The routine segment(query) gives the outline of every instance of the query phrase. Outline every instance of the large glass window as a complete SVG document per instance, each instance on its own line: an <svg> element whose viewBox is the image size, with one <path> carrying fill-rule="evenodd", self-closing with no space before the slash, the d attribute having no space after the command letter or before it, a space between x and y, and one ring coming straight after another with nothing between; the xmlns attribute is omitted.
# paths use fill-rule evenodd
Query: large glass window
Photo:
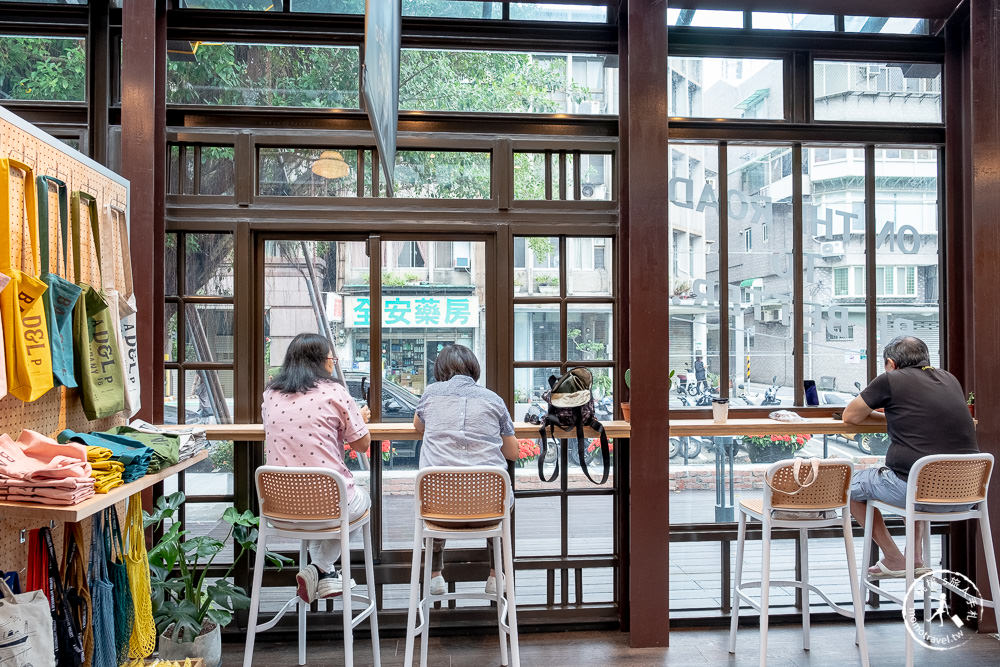
<svg viewBox="0 0 1000 667"><path fill-rule="evenodd" d="M892 34L928 34L929 23L927 19L892 17L854 16L844 16L845 32Z"/></svg>
<svg viewBox="0 0 1000 667"><path fill-rule="evenodd" d="M617 57L605 55L411 49L403 49L401 56L401 81L399 103L401 109L426 110L537 113L617 114Z"/></svg>
<svg viewBox="0 0 1000 667"><path fill-rule="evenodd" d="M607 21L607 7L581 4L577 5L567 4L511 2L510 7L510 20L550 21L590 23L602 23Z"/></svg>
<svg viewBox="0 0 1000 667"><path fill-rule="evenodd" d="M667 13L668 26L739 28L744 28L744 16L742 11L718 10L697 10L668 8Z"/></svg>
<svg viewBox="0 0 1000 667"><path fill-rule="evenodd" d="M86 40L82 38L64 37L0 35L0 99L71 102L69 101L86 101L87 62L86 57Z"/></svg>
<svg viewBox="0 0 1000 667"><path fill-rule="evenodd" d="M359 53L357 47L312 46L296 46L271 44L220 43L190 42L182 48L175 49L168 61L167 102L174 104L338 108L359 108Z"/></svg>
<svg viewBox="0 0 1000 667"><path fill-rule="evenodd" d="M789 30L804 31L833 31L835 27L835 17L831 15L766 12L752 12L752 28L757 29Z"/></svg>
<svg viewBox="0 0 1000 667"><path fill-rule="evenodd" d="M783 65L779 59L669 56L668 61L668 114L674 117L776 119L784 118Z"/></svg>
<svg viewBox="0 0 1000 667"><path fill-rule="evenodd" d="M816 60L814 64L814 115L816 120L941 123L941 81L942 65L933 63L896 63Z"/></svg>

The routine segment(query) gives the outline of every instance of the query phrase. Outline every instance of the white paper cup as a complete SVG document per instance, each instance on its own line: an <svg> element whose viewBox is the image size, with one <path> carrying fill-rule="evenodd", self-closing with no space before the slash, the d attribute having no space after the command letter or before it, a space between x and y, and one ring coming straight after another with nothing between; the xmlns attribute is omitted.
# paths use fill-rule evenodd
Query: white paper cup
<svg viewBox="0 0 1000 667"><path fill-rule="evenodd" d="M713 399L712 405L713 417L713 422L721 424L727 422L729 404L727 399Z"/></svg>

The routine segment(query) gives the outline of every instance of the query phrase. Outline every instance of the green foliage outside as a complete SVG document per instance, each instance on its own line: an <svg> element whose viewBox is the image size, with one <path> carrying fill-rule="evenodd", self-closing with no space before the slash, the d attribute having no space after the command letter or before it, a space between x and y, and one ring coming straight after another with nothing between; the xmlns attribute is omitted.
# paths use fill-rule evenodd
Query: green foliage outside
<svg viewBox="0 0 1000 667"><path fill-rule="evenodd" d="M86 56L84 39L1 36L0 41L0 102L5 100L82 101L86 100Z"/></svg>

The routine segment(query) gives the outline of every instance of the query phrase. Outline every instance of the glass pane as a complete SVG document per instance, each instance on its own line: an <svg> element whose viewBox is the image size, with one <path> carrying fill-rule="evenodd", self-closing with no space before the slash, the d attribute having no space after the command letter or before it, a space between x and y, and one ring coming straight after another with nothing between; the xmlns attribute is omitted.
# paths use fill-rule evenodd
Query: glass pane
<svg viewBox="0 0 1000 667"><path fill-rule="evenodd" d="M795 343L792 337L794 275L791 237L792 225L792 160L791 147L732 145L728 146L729 182L729 269L728 284L730 316L730 369L734 407L789 404L793 396L794 368L792 355ZM766 224L768 241L763 241Z"/></svg>
<svg viewBox="0 0 1000 667"><path fill-rule="evenodd" d="M776 59L699 57L669 56L668 61L670 84L668 106L668 114L673 117L779 119L784 118L783 61Z"/></svg>
<svg viewBox="0 0 1000 667"><path fill-rule="evenodd" d="M814 116L818 120L941 123L941 65L932 63L903 63L826 61L816 60L814 64Z"/></svg>
<svg viewBox="0 0 1000 667"><path fill-rule="evenodd" d="M395 195L401 198L486 199L491 196L491 154L487 152L420 151L397 151L394 175Z"/></svg>
<svg viewBox="0 0 1000 667"><path fill-rule="evenodd" d="M291 12L316 13L351 14L364 14L365 10L365 0L291 0Z"/></svg>
<svg viewBox="0 0 1000 667"><path fill-rule="evenodd" d="M190 46L193 53L176 55L168 60L167 103L252 106L347 108L359 108L359 52L357 47L323 46L291 46L270 44L208 43L195 42Z"/></svg>
<svg viewBox="0 0 1000 667"><path fill-rule="evenodd" d="M274 8L275 2L272 0L180 0L179 7L186 9L209 9L243 11L268 11Z"/></svg>
<svg viewBox="0 0 1000 667"><path fill-rule="evenodd" d="M609 360L613 358L613 306L609 304L572 304L567 306L567 341L568 361L592 360Z"/></svg>
<svg viewBox="0 0 1000 667"><path fill-rule="evenodd" d="M339 361L349 388L357 398L361 398L361 380L369 375L371 360L369 345L369 264L365 242L323 241L265 241L264 304L264 364L267 376L273 376L281 365L289 343L299 333L318 333L332 336Z"/></svg>
<svg viewBox="0 0 1000 667"><path fill-rule="evenodd" d="M174 296L178 295L177 256L176 252L178 235L175 233L166 233L165 238L164 277L164 296Z"/></svg>
<svg viewBox="0 0 1000 667"><path fill-rule="evenodd" d="M482 2L463 0L402 0L402 16L411 16L450 18L483 19L502 19L502 2Z"/></svg>
<svg viewBox="0 0 1000 667"><path fill-rule="evenodd" d="M230 370L186 370L184 375L185 383L185 424L221 424L233 422L234 400L234 372Z"/></svg>
<svg viewBox="0 0 1000 667"><path fill-rule="evenodd" d="M913 335L927 343L930 353L930 364L940 365L942 343L940 327L940 262L938 200L938 163L936 150L923 149L916 152L923 156L906 160L896 158L898 151L893 149L877 149L875 159L876 195L876 251L877 265L884 277L877 298L878 357L881 361L882 350L887 342L899 335Z"/></svg>
<svg viewBox="0 0 1000 667"><path fill-rule="evenodd" d="M602 7L590 5L577 5L515 2L510 4L510 20L550 21L590 23L607 23L607 7Z"/></svg>
<svg viewBox="0 0 1000 667"><path fill-rule="evenodd" d="M200 164L199 195L234 195L234 148L230 146L201 146L200 151Z"/></svg>
<svg viewBox="0 0 1000 667"><path fill-rule="evenodd" d="M164 308L165 333L164 340L164 360L169 362L178 360L177 339L177 311L178 307L176 303L165 303Z"/></svg>
<svg viewBox="0 0 1000 667"><path fill-rule="evenodd" d="M177 388L181 371L174 369L164 369L164 424L178 424L178 409L179 397Z"/></svg>
<svg viewBox="0 0 1000 667"><path fill-rule="evenodd" d="M358 150L354 149L300 148L260 148L259 153L259 194L266 196L292 196L357 197Z"/></svg>
<svg viewBox="0 0 1000 667"><path fill-rule="evenodd" d="M850 32L892 34L917 34L924 35L929 33L929 23L927 19L892 17L893 18L864 16L845 16L845 31Z"/></svg>
<svg viewBox="0 0 1000 667"><path fill-rule="evenodd" d="M835 23L834 16L830 15L764 12L752 12L752 29L761 29L820 31L835 31Z"/></svg>
<svg viewBox="0 0 1000 667"><path fill-rule="evenodd" d="M613 259L613 239L604 237L590 238L568 237L566 241L567 245L567 276L568 284L567 295L572 296L610 296L612 292L612 283L614 274Z"/></svg>
<svg viewBox="0 0 1000 667"><path fill-rule="evenodd" d="M399 109L534 113L617 114L617 56L606 55L407 49L402 49Z"/></svg>
<svg viewBox="0 0 1000 667"><path fill-rule="evenodd" d="M233 296L233 235L228 233L217 234L207 233L188 233L184 235L186 250L185 254L186 274L184 289L184 295L213 296Z"/></svg>
<svg viewBox="0 0 1000 667"><path fill-rule="evenodd" d="M557 361L561 360L559 304L514 304L514 361L535 361L548 360Z"/></svg>
<svg viewBox="0 0 1000 667"><path fill-rule="evenodd" d="M671 246L667 249L671 281L669 334L670 338L670 368L676 371L674 391L670 393L670 405L681 407L694 405L707 406L720 385L721 359L720 351L719 264L718 151L715 145L671 144L668 221L671 231Z"/></svg>
<svg viewBox="0 0 1000 667"><path fill-rule="evenodd" d="M233 440L212 440L209 444L208 470L195 470L200 466L195 466L187 471L187 483L195 482L196 486L189 487L198 489L198 495L232 495L234 491L234 483L233 479L235 450Z"/></svg>
<svg viewBox="0 0 1000 667"><path fill-rule="evenodd" d="M185 313L187 334L186 338L185 361L224 362L232 362L234 345L234 307L230 304L187 304Z"/></svg>
<svg viewBox="0 0 1000 667"><path fill-rule="evenodd" d="M56 101L86 101L86 54L84 38L0 35L0 99Z"/></svg>
<svg viewBox="0 0 1000 667"><path fill-rule="evenodd" d="M804 379L816 381L819 405L846 405L867 381L867 361L865 299L865 173L863 148L841 148L846 159L830 160L830 148L803 148L804 340Z"/></svg>
<svg viewBox="0 0 1000 667"><path fill-rule="evenodd" d="M548 378L553 375L559 377L561 373L560 368L556 366L542 368L514 368L514 410L511 416L515 422L521 422L529 412L541 417L546 413L546 405L542 398L543 393L549 389ZM515 354L515 358L519 355Z"/></svg>
<svg viewBox="0 0 1000 667"><path fill-rule="evenodd" d="M560 295L559 266L559 237L515 237L514 282L516 295L547 296L556 296Z"/></svg>
<svg viewBox="0 0 1000 667"><path fill-rule="evenodd" d="M514 153L514 198L521 200L544 200L546 183L545 174L545 153Z"/></svg>
<svg viewBox="0 0 1000 667"><path fill-rule="evenodd" d="M739 11L719 10L700 10L668 8L667 13L668 26L714 27L729 28L743 28L743 12Z"/></svg>
<svg viewBox="0 0 1000 667"><path fill-rule="evenodd" d="M614 549L613 497L609 495L569 497L568 501L567 514L568 547L570 555L587 555L612 554ZM598 459L591 475L596 476L601 464ZM580 477L586 480L580 471ZM573 467L578 471L579 467Z"/></svg>
<svg viewBox="0 0 1000 667"><path fill-rule="evenodd" d="M613 160L611 154L580 154L580 161L581 190L580 195L581 200L602 200L609 201L615 199L617 194L613 192L613 182L612 178Z"/></svg>

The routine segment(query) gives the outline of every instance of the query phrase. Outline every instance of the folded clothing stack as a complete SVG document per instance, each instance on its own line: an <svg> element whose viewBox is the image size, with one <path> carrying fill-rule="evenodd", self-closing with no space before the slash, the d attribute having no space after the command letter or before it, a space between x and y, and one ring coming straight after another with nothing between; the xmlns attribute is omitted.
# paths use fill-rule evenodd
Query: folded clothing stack
<svg viewBox="0 0 1000 667"><path fill-rule="evenodd" d="M154 452L149 466L149 472L156 472L170 466L175 465L179 462L179 438L176 434L166 433L143 432L127 426L118 426L106 431L110 434L122 436L136 441L150 448Z"/></svg>
<svg viewBox="0 0 1000 667"><path fill-rule="evenodd" d="M119 462L124 466L122 477L123 483L129 483L138 479L147 474L153 451L137 441L125 437L107 433L97 432L86 434L67 429L58 434L58 440L63 443L74 442L87 446L104 447L112 452L110 460Z"/></svg>
<svg viewBox="0 0 1000 667"><path fill-rule="evenodd" d="M96 493L104 494L110 490L124 484L122 477L125 466L120 461L111 460L112 454L111 450L102 446L87 446L87 456L92 468L92 476Z"/></svg>
<svg viewBox="0 0 1000 667"><path fill-rule="evenodd" d="M209 447L209 443L205 429L195 426L181 427L166 429L153 425L143 420L136 419L131 422L130 427L142 433L159 434L165 434L177 437L179 446L178 451L178 461L183 461L194 456Z"/></svg>
<svg viewBox="0 0 1000 667"><path fill-rule="evenodd" d="M34 431L24 430L16 442L5 434L0 434L0 500L36 502L53 505L69 505L78 503L94 495L95 491L94 481L91 477L92 468L88 460L86 447L76 444L61 444Z"/></svg>

